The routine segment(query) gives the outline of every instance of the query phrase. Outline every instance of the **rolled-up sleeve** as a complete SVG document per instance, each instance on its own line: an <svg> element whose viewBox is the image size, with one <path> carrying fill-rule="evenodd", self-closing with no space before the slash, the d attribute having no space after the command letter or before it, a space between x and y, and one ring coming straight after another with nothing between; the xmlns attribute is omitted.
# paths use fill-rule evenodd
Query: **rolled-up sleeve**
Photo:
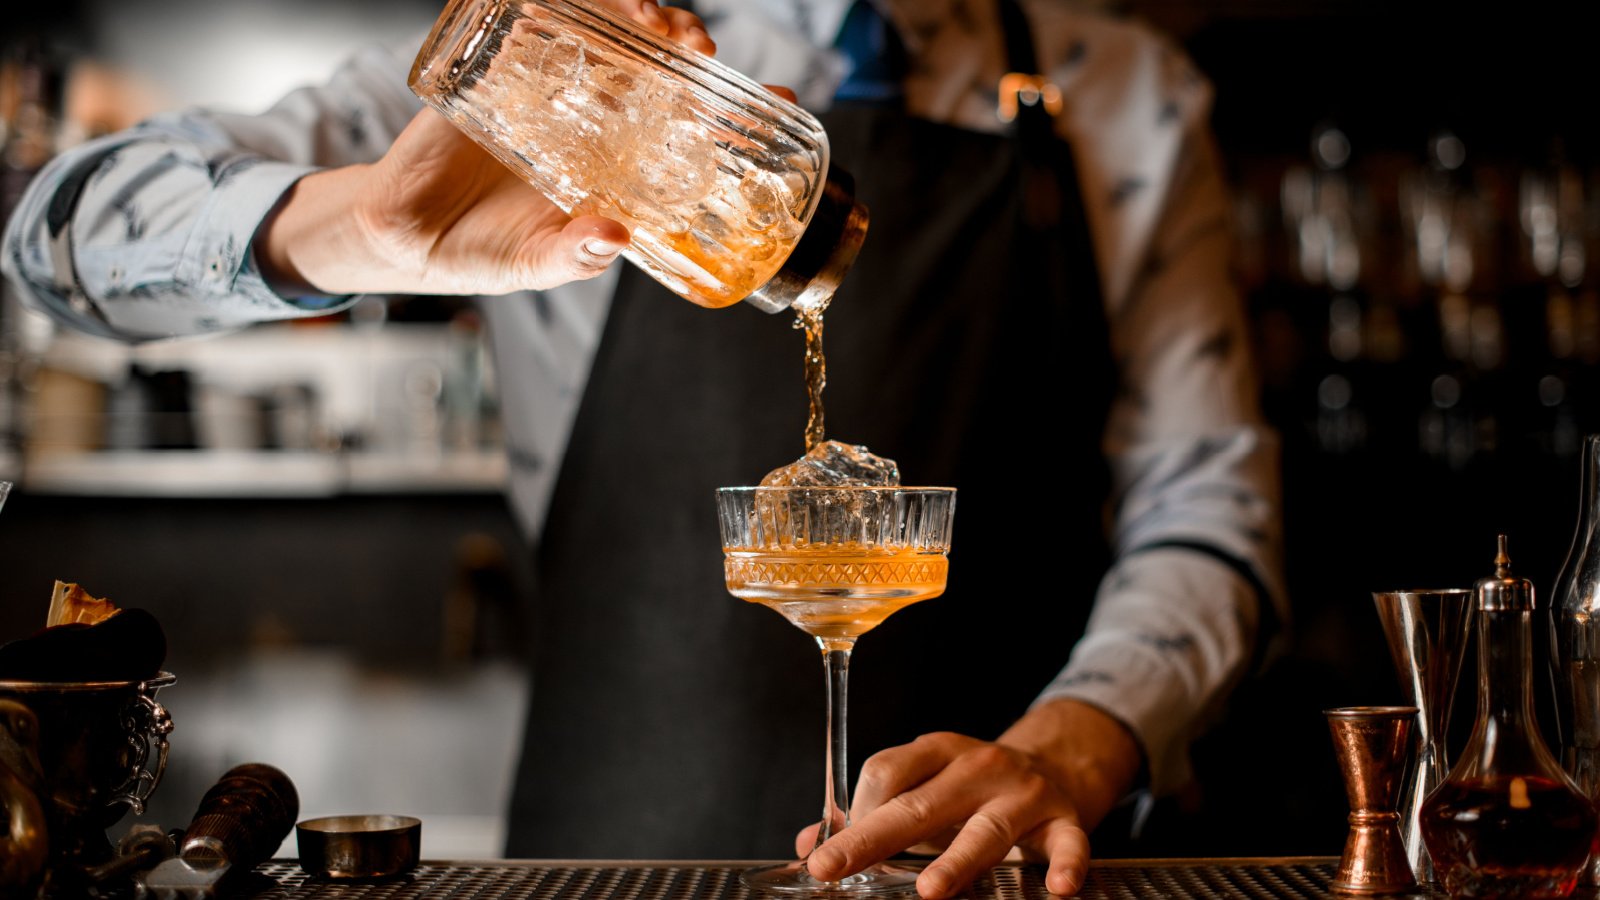
<svg viewBox="0 0 1600 900"><path fill-rule="evenodd" d="M1281 629L1288 612L1281 584L1277 451L1276 438L1261 418L1244 311L1230 272L1229 204L1211 142L1202 125L1194 127L1176 158L1170 193L1129 293L1108 315L1122 383L1108 422L1106 449L1113 471L1113 545L1118 559L1101 583L1087 633L1040 701L1069 696L1099 706L1126 724L1145 748L1152 786L1158 793L1176 789L1189 779L1188 746L1231 688Z"/></svg>
<svg viewBox="0 0 1600 900"><path fill-rule="evenodd" d="M30 304L73 328L128 341L239 328L254 322L320 314L338 306L347 298L281 297L264 282L255 264L250 244L261 224L299 178L321 168L367 162L377 159L420 105L405 88L405 59L394 50L374 47L356 55L324 85L298 90L259 116L193 111L159 117L130 130L74 148L53 160L28 188L6 229L0 264Z"/></svg>

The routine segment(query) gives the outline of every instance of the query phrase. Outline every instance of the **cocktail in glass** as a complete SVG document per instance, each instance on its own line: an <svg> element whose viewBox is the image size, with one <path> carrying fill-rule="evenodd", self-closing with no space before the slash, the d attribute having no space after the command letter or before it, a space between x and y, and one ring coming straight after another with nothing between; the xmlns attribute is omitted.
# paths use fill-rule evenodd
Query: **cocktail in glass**
<svg viewBox="0 0 1600 900"><path fill-rule="evenodd" d="M727 589L737 597L766 605L815 638L823 654L826 675L828 722L824 807L815 847L850 824L846 740L848 663L856 640L903 606L940 595L945 589L955 493L951 487L726 487L717 491ZM804 860L746 871L741 878L752 889L781 892L870 894L903 891L913 887L920 868L898 863L882 863L833 883L811 877Z"/></svg>

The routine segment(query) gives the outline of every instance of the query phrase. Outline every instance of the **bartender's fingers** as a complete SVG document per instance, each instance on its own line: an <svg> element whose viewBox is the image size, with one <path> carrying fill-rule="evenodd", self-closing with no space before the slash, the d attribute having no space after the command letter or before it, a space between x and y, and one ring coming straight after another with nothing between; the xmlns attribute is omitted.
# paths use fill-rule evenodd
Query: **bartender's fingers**
<svg viewBox="0 0 1600 900"><path fill-rule="evenodd" d="M795 851L797 857L804 858L814 847L817 835L820 829L820 823L813 823L797 833L795 840Z"/></svg>
<svg viewBox="0 0 1600 900"><path fill-rule="evenodd" d="M863 765L857 784L852 806L853 818L858 821L891 799L921 784L939 773L964 751L982 743L974 739L954 733L941 732L921 735L910 743L886 749L871 756Z"/></svg>
<svg viewBox="0 0 1600 900"><path fill-rule="evenodd" d="M917 880L917 893L928 900L947 897L1005 858L1021 834L1021 821L1026 821L1031 810L1006 809L1007 804L996 804L979 810L969 817L944 852L925 868Z"/></svg>
<svg viewBox="0 0 1600 900"><path fill-rule="evenodd" d="M1009 785L998 787L993 799L968 818L942 854L925 868L916 885L923 900L942 900L951 896L1002 860L1019 858L1047 862L1046 889L1053 895L1070 896L1076 893L1085 880L1090 850L1086 834L1079 825L1076 810L1064 793L1050 780L1033 772L1009 779Z"/></svg>
<svg viewBox="0 0 1600 900"><path fill-rule="evenodd" d="M933 856L938 854L956 834L956 829L950 828L941 834L906 848L906 852L915 855ZM806 827L796 834L795 851L797 857L805 858L816 845L816 838L820 828L820 823L815 823ZM1015 858L1022 859L1020 852Z"/></svg>
<svg viewBox="0 0 1600 900"><path fill-rule="evenodd" d="M1005 748L972 740L976 746L953 759L937 775L914 788L897 794L873 811L859 817L853 816L853 824L817 849L808 859L810 871L819 878L830 880L845 876L959 825L980 808L993 789L985 772L993 763L995 755L1007 752Z"/></svg>
<svg viewBox="0 0 1600 900"><path fill-rule="evenodd" d="M528 247L519 267L527 289L545 289L570 281L592 278L606 269L629 244L628 230L618 222L596 216L583 216L569 222L554 236Z"/></svg>
<svg viewBox="0 0 1600 900"><path fill-rule="evenodd" d="M798 103L798 96L790 87L768 84L763 87L792 103Z"/></svg>
<svg viewBox="0 0 1600 900"><path fill-rule="evenodd" d="M659 6L657 0L603 0L604 4L644 26L655 33L665 36L669 33L670 25Z"/></svg>
<svg viewBox="0 0 1600 900"><path fill-rule="evenodd" d="M701 19L690 11L674 8L665 8L659 11L666 17L670 27L666 37L681 42L707 55L714 55L717 47L710 37Z"/></svg>
<svg viewBox="0 0 1600 900"><path fill-rule="evenodd" d="M1048 861L1046 888L1050 894L1066 897L1075 895L1085 883L1091 851L1087 834L1078 824L1066 818L1057 818L1048 821L1024 839L1025 843L1038 846Z"/></svg>
<svg viewBox="0 0 1600 900"><path fill-rule="evenodd" d="M660 6L657 0L602 0L605 5L639 23L654 33L685 44L707 55L714 55L716 48L699 16L687 10Z"/></svg>
<svg viewBox="0 0 1600 900"><path fill-rule="evenodd" d="M1013 791L1005 792L970 816L942 854L925 868L917 883L918 893L927 900L949 897L993 866L1012 856L1013 849L1021 849L1021 858L1048 861L1046 888L1054 895L1072 895L1082 883L1089 852L1087 838L1077 825L1071 808L1054 788L1041 778L1036 781L1024 778Z"/></svg>

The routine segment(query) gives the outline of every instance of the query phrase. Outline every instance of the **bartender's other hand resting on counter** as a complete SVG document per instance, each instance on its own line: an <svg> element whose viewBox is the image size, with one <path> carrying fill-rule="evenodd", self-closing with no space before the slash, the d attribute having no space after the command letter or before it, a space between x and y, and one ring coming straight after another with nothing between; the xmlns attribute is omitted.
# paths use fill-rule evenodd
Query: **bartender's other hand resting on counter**
<svg viewBox="0 0 1600 900"><path fill-rule="evenodd" d="M622 224L596 215L571 218L434 111L420 111L378 162L323 170L300 179L258 231L252 245L267 282L284 294L416 293L497 295L594 277L606 268L628 244L629 232ZM654 32L711 55L716 49L699 18L686 10L660 8L654 0L603 0L606 4Z"/></svg>
<svg viewBox="0 0 1600 900"><path fill-rule="evenodd" d="M925 734L909 744L880 751L865 762L853 800L852 823L809 856L808 869L814 877L834 881L907 849L938 854L918 878L917 891L926 900L950 897L990 867L1010 857L1048 863L1046 887L1053 895L1073 895L1084 885L1089 858L1088 834L1133 786L1143 758L1137 742L1122 724L1094 706L1070 699L1057 699L1037 705L993 743L951 733ZM797 836L797 853L810 852L818 829L815 824Z"/></svg>

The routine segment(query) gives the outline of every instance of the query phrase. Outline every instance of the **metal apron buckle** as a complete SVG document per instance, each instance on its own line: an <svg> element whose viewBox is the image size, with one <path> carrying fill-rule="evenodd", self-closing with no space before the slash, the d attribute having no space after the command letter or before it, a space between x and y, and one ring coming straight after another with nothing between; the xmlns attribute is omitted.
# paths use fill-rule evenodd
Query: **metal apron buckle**
<svg viewBox="0 0 1600 900"><path fill-rule="evenodd" d="M1063 103L1061 91L1041 75L1011 72L1004 75L999 81L997 111L999 118L1008 123L1015 120L1020 104L1032 106L1042 103L1045 111L1053 117L1062 111Z"/></svg>

